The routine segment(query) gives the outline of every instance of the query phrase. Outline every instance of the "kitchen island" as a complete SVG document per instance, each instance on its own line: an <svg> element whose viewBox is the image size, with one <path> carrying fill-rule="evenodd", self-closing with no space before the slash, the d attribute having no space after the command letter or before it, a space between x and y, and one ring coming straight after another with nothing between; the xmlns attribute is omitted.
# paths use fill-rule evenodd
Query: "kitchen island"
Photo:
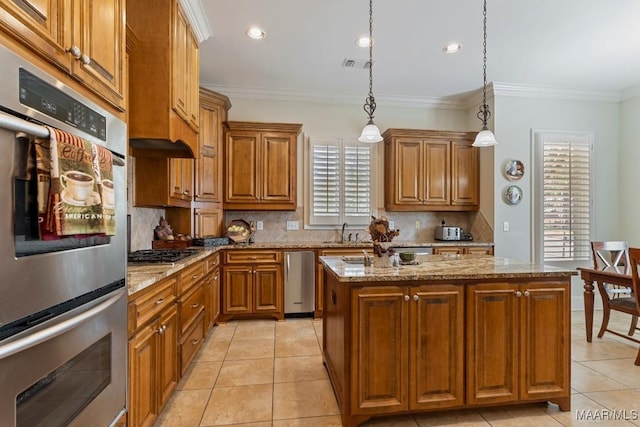
<svg viewBox="0 0 640 427"><path fill-rule="evenodd" d="M324 270L323 356L342 414L343 427L355 426L374 416L393 415L460 408L548 401L558 405L563 412L570 410L570 277L575 271L484 255L428 255L417 257L418 264L386 268L347 263L340 257L321 257Z"/></svg>

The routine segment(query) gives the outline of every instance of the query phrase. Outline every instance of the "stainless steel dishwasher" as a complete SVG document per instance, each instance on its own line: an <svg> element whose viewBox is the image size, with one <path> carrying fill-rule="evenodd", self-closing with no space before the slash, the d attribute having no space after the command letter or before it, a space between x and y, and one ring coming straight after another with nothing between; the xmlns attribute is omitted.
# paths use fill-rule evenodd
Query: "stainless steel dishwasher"
<svg viewBox="0 0 640 427"><path fill-rule="evenodd" d="M285 252L284 280L284 307L285 317L301 317L312 316L315 308L315 255L313 251L297 251L293 252Z"/></svg>

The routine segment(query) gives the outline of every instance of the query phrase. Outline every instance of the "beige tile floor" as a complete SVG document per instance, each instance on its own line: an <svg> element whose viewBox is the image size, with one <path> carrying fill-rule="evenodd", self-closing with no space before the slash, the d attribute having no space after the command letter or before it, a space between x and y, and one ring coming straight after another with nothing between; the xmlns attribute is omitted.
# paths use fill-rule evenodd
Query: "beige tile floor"
<svg viewBox="0 0 640 427"><path fill-rule="evenodd" d="M202 348L156 423L155 427L202 427L226 425L253 427L341 427L340 414L321 356L322 322L309 319L289 319L283 322L264 320L238 321L216 326L209 334ZM579 426L593 425L614 426L640 426L640 367L633 366L638 345L607 333L601 340L594 336L600 326L601 313L596 311L593 343L586 343L583 312L572 312L571 371L572 411L561 413L555 405L546 403L520 406L431 413L418 416L370 420L365 426L421 427L434 426L500 427ZM628 327L630 318L614 313L610 324L623 331Z"/></svg>

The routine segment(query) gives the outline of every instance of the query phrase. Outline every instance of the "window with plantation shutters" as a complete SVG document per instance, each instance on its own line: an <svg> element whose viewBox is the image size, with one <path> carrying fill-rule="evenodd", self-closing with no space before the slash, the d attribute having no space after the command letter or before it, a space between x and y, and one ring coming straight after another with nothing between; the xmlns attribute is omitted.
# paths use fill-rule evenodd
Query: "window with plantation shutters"
<svg viewBox="0 0 640 427"><path fill-rule="evenodd" d="M313 225L340 225L345 222L351 225L368 225L372 212L372 184L373 148L372 144L364 144L354 140L336 139L321 139L309 138L309 207L308 224Z"/></svg>
<svg viewBox="0 0 640 427"><path fill-rule="evenodd" d="M539 132L536 136L537 148L541 162L539 198L540 222L538 230L541 234L539 248L542 261L548 262L557 261L576 261L589 260L590 255L592 190L591 182L592 144L593 134Z"/></svg>

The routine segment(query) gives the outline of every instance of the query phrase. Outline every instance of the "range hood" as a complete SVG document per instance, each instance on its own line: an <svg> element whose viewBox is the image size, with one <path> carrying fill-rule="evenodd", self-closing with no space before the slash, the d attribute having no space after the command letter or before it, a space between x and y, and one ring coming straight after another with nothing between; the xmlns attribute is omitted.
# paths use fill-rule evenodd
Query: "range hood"
<svg viewBox="0 0 640 427"><path fill-rule="evenodd" d="M135 157L169 158L195 158L197 154L192 150L191 146L184 141L179 139L174 141L169 139L139 138L133 138L129 140L129 146L131 150L131 155Z"/></svg>

